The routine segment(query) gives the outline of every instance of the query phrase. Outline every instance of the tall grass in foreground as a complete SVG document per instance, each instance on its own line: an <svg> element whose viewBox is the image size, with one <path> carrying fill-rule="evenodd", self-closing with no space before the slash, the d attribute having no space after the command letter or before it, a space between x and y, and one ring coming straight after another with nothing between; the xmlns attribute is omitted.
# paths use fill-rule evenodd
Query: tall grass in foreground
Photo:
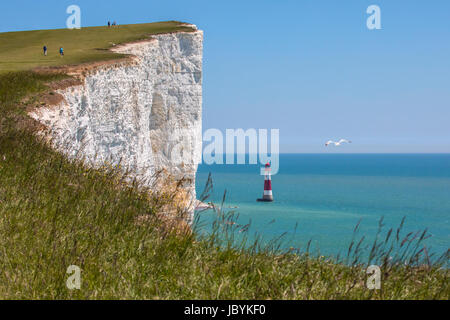
<svg viewBox="0 0 450 320"><path fill-rule="evenodd" d="M55 152L17 123L25 119L19 103L28 95L37 93L45 89L43 83L50 80L50 76L23 73L0 75L0 242L0 298L7 299L238 299L449 299L448 270L439 263L426 262L421 258L425 252L418 249L413 255L407 254L412 263L404 265L405 259L389 260L382 257L391 257L390 240L374 244L374 259L387 262L382 265L382 290L375 291L366 289L365 263L359 260L347 262L311 256L307 252L281 251L277 241L262 247L259 242L247 243L236 240L235 234L243 229L232 223L233 217L224 212L221 206L216 208L218 217L212 234L201 236L194 232L178 232L165 226L158 217L165 199L174 199L158 191L141 188L138 182L124 183L128 178L114 168L90 169ZM68 290L66 286L68 265L78 265L82 270L81 290ZM349 258L357 256L364 246L355 241L350 249ZM396 238L394 229L390 237ZM414 240L423 238L420 233Z"/></svg>

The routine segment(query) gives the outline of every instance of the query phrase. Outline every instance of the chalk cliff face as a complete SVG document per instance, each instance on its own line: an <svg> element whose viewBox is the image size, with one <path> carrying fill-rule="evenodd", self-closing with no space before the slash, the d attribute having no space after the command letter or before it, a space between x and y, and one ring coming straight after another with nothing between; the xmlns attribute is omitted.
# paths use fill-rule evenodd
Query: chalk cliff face
<svg viewBox="0 0 450 320"><path fill-rule="evenodd" d="M193 196L195 196L194 182L197 165L201 158L202 124L202 54L203 32L198 30L191 32L182 32L152 36L149 40L117 46L112 51L133 55L133 60L96 68L81 77L81 84L57 91L64 98L60 105L42 107L29 114L46 126L56 148L71 157L83 158L94 165L100 165L106 162L134 170L139 177L150 178L156 172L164 169L178 178L188 178L193 180L187 187Z"/></svg>

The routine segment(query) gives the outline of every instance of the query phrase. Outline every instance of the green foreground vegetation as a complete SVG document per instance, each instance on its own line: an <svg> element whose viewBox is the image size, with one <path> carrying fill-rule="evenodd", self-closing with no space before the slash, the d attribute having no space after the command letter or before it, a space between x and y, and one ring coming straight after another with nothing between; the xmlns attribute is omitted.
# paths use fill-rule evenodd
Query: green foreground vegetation
<svg viewBox="0 0 450 320"><path fill-rule="evenodd" d="M447 257L433 264L428 261L428 253L419 247L426 233L399 237L400 230L389 232L390 236L374 246L371 252L382 264L382 290L368 290L365 284L367 279L366 266L359 259L361 248L356 240L351 246L349 252L350 263L342 263L293 251L281 252L277 250L277 241L266 247L233 242L233 228L226 222L231 218L217 208L218 218L211 236L201 236L197 233L179 233L167 227L156 217L165 201L171 201L169 195L140 188L138 183L127 184L123 182L126 177L115 168L91 169L76 161L71 161L54 151L32 133L25 110L26 101L38 105L39 94L47 90L46 83L66 77L58 74L43 74L20 70L40 65L39 57L13 60L14 52L21 51L17 42L12 51L1 53L2 69L14 68L14 72L0 74L0 240L0 299L293 299L446 299L450 297L447 268L442 266ZM67 290L67 269L71 264L82 268L81 290ZM112 56L108 53L91 51L100 44L87 45L71 63ZM391 244L404 249L402 255L389 261ZM57 30L53 38L56 45L59 36L65 37L66 32ZM99 35L87 29L85 39ZM43 42L36 33L34 42L37 47ZM143 27L134 38L142 37ZM2 40L12 34L0 34ZM110 40L102 39L104 46Z"/></svg>

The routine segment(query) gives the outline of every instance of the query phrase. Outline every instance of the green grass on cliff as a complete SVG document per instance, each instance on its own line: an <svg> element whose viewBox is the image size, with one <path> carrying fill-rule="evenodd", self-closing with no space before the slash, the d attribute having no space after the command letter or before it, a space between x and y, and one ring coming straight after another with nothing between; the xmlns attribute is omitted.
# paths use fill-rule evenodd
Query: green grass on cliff
<svg viewBox="0 0 450 320"><path fill-rule="evenodd" d="M427 260L428 255L406 237L397 235L396 244L411 249L404 257L390 261L389 241L384 241L374 246L377 257L382 260L382 290L368 290L365 285L367 278L364 264L357 259L360 248L356 241L349 252L356 260L349 264L339 263L302 254L275 251L276 242L270 247L258 248L258 244L242 246L232 241L233 230L226 221L233 218L219 211L215 231L211 236L202 237L197 234L181 235L168 231L155 216L160 210L162 199L151 196L137 184L124 186L122 174L113 168L90 169L75 161L70 161L50 148L32 134L23 104L28 99L39 105L39 94L47 89L45 84L65 76L21 71L0 74L0 240L0 299L274 299L450 299L448 271L440 263L430 264ZM81 289L72 291L66 287L67 267L74 264L81 268ZM140 222L139 217L149 217ZM404 266L404 261L413 262ZM26 67L19 63L21 69Z"/></svg>
<svg viewBox="0 0 450 320"><path fill-rule="evenodd" d="M106 50L114 45L144 39L150 35L178 31L189 31L193 29L182 26L180 22L170 21L164 22L144 24L122 25L111 27L90 27L79 29L72 29L44 30L0 33L0 74L9 71L27 70L35 67L56 66L114 59L122 56ZM43 45L48 46L48 56L43 55ZM61 59L59 52L60 47L64 48L65 56Z"/></svg>

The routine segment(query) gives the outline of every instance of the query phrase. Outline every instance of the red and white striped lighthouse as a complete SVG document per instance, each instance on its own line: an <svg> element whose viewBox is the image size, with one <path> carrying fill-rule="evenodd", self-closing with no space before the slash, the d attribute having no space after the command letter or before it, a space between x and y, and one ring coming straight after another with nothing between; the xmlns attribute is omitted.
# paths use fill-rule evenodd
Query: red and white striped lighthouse
<svg viewBox="0 0 450 320"><path fill-rule="evenodd" d="M271 179L271 165L272 164L268 163L265 165L264 174L265 178L264 185L264 191L263 198L261 199L257 199L257 201L262 202L272 202L274 201L273 197Z"/></svg>

